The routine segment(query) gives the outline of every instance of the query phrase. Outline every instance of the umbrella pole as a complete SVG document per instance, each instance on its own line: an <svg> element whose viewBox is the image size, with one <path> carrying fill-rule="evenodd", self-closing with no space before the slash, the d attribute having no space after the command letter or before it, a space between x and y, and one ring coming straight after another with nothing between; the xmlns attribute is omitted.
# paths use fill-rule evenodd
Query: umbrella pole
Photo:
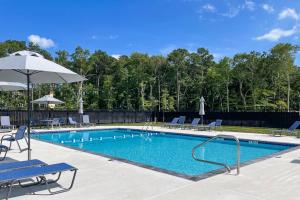
<svg viewBox="0 0 300 200"><path fill-rule="evenodd" d="M31 154L30 139L30 133L31 117L31 111L30 94L30 75L28 71L27 74L27 98L28 102L27 109L28 118L27 125L27 129L28 145L28 160L32 159L31 158Z"/></svg>

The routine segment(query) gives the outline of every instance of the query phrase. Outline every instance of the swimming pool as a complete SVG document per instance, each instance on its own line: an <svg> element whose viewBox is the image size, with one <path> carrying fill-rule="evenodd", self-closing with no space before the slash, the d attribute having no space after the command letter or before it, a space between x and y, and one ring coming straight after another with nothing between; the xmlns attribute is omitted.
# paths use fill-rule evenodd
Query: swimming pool
<svg viewBox="0 0 300 200"><path fill-rule="evenodd" d="M205 141L210 138L203 136L198 136L157 132L147 132L139 130L127 129L108 129L104 130L94 130L58 132L35 134L32 137L36 139L69 147L100 155L138 165L144 167L194 180L200 179L214 172L221 171L221 166L205 163L195 161L192 157L192 148L198 144ZM230 166L236 165L236 144L234 140L226 139L218 139L200 148L196 153L199 158L224 163ZM244 164L284 151L296 146L292 144L279 144L255 141L240 140L241 163Z"/></svg>

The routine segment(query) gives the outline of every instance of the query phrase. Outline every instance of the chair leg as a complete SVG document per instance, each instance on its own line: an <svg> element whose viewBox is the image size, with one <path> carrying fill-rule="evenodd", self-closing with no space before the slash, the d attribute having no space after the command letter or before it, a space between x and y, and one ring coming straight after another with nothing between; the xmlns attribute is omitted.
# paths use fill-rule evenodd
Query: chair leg
<svg viewBox="0 0 300 200"><path fill-rule="evenodd" d="M28 141L24 135L24 139L28 146Z"/></svg>
<svg viewBox="0 0 300 200"><path fill-rule="evenodd" d="M6 194L6 200L8 200L9 196L10 196L13 185L14 182L13 181L9 183L8 183L7 187L8 185L8 190Z"/></svg>
<svg viewBox="0 0 300 200"><path fill-rule="evenodd" d="M13 141L10 141L9 150L11 150L12 142Z"/></svg>
<svg viewBox="0 0 300 200"><path fill-rule="evenodd" d="M54 181L48 181L45 176L44 178L47 189L48 190L50 194L56 194L68 191L73 187L77 171L78 170L74 170L73 175L70 186L69 187L58 191L52 192L49 186L49 184L54 183L52 182L57 182L59 180L60 176L60 173L58 178L59 179L57 179Z"/></svg>
<svg viewBox="0 0 300 200"><path fill-rule="evenodd" d="M20 151L21 154L22 150L18 141L16 139L16 142Z"/></svg>
<svg viewBox="0 0 300 200"><path fill-rule="evenodd" d="M18 142L18 140L16 140L17 144L21 154L21 152L22 152L28 149L28 148L25 148L23 149L21 148L20 143ZM27 142L27 141L26 142ZM28 144L28 143L27 143Z"/></svg>
<svg viewBox="0 0 300 200"><path fill-rule="evenodd" d="M23 188L25 188L38 185L42 184L43 179L40 179L39 181L39 177L36 177L36 181L32 180L32 183L22 184L22 182L20 181L18 181L19 186Z"/></svg>
<svg viewBox="0 0 300 200"><path fill-rule="evenodd" d="M1 159L0 157L0 161L3 161L6 157L8 150L7 148L4 152L4 155ZM1 156L2 151L1 149L0 154Z"/></svg>

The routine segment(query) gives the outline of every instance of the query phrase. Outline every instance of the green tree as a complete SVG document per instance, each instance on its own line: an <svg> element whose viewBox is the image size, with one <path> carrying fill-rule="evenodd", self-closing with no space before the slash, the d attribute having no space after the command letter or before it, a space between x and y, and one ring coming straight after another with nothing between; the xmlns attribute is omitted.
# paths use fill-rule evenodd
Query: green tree
<svg viewBox="0 0 300 200"><path fill-rule="evenodd" d="M285 76L287 86L286 93L286 98L287 110L289 113L290 109L290 104L291 84L291 75L292 73L295 69L294 62L295 58L295 54L300 50L299 46L295 46L290 44L281 44L277 44L277 45L271 49L271 56L274 64L279 73L278 75L280 78L281 74L284 78Z"/></svg>
<svg viewBox="0 0 300 200"><path fill-rule="evenodd" d="M175 84L176 92L176 110L179 111L180 111L180 101L182 90L182 88L185 84L185 79L187 75L187 70L189 58L189 52L185 49L177 49L173 51L168 55L167 60L170 67L170 73L171 71L170 77L175 76L176 78Z"/></svg>

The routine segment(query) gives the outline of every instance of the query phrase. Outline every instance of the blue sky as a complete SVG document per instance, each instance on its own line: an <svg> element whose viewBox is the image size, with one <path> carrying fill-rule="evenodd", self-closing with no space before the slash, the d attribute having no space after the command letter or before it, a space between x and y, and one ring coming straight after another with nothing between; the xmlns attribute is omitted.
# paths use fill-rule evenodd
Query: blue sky
<svg viewBox="0 0 300 200"><path fill-rule="evenodd" d="M0 41L15 39L35 42L49 51L54 52L59 49L64 49L71 52L79 45L92 51L99 49L106 51L111 55L130 54L136 51L154 55L161 54L165 55L176 48L185 48L192 52L199 47L206 47L218 59L223 56L231 56L239 52L248 52L252 50L266 51L279 42L289 42L295 44L300 44L300 4L299 0L186 0L97 0L42 0L29 0L25 1L19 0L0 0ZM300 54L297 54L297 63L300 64Z"/></svg>

